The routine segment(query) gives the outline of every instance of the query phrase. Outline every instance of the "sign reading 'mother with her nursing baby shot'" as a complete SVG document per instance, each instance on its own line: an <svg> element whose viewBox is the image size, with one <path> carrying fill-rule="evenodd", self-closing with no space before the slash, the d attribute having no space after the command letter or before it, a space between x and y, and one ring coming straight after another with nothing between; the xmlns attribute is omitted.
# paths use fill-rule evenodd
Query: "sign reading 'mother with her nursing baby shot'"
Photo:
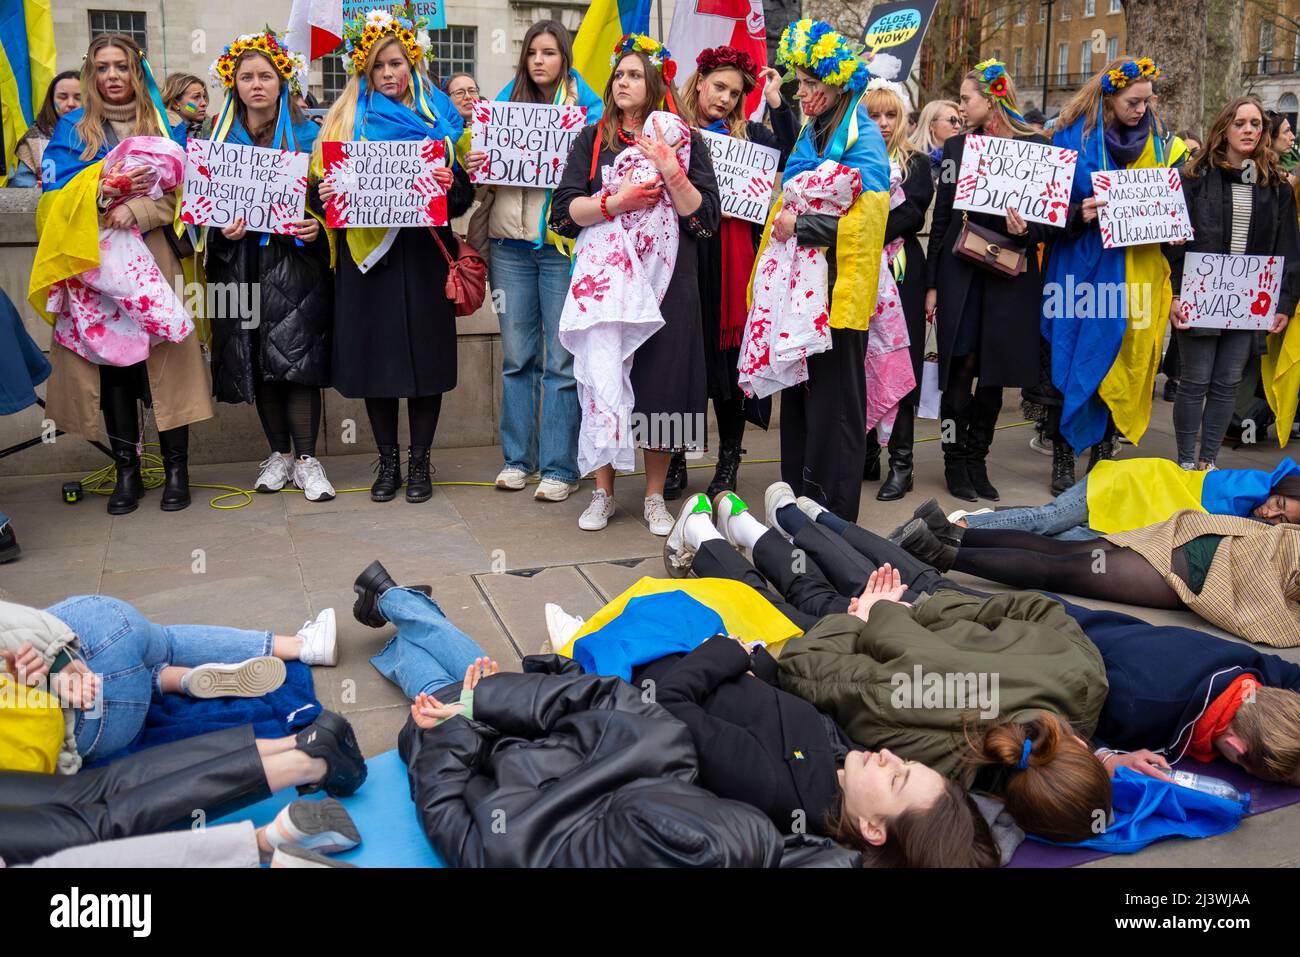
<svg viewBox="0 0 1300 957"><path fill-rule="evenodd" d="M448 222L446 193L434 176L435 170L444 165L445 148L442 142L427 139L410 141L327 141L322 144L325 183L333 187L334 193L326 204L327 224L330 228L446 226Z"/></svg>
<svg viewBox="0 0 1300 957"><path fill-rule="evenodd" d="M1274 322L1284 260L1281 256L1237 255L1188 252L1185 256L1180 298L1182 315L1195 327L1241 330L1269 330Z"/></svg>
<svg viewBox="0 0 1300 957"><path fill-rule="evenodd" d="M552 189L558 186L574 140L586 124L586 107L572 105L556 105L482 100L475 103L472 125L471 148L486 154L486 160L472 178L475 184L509 185Z"/></svg>
<svg viewBox="0 0 1300 957"><path fill-rule="evenodd" d="M968 135L965 139L953 206L957 209L1003 216L1008 208L1014 208L1027 221L1063 227L1066 220L1071 188L1077 161L1077 151L1015 138Z"/></svg>
<svg viewBox="0 0 1300 957"><path fill-rule="evenodd" d="M249 231L278 234L290 234L292 222L304 220L309 156L305 153L191 138L188 142L185 175L180 214L181 221L187 224L226 227L241 219Z"/></svg>

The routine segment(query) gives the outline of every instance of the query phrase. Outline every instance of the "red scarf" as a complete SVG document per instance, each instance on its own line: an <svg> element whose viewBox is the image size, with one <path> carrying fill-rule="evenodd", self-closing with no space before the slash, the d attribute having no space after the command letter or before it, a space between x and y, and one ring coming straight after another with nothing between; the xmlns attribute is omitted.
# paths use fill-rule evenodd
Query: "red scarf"
<svg viewBox="0 0 1300 957"><path fill-rule="evenodd" d="M1212 742L1226 730L1246 697L1253 693L1258 686L1258 679L1248 673L1239 676L1210 704L1194 725L1187 754L1202 762L1208 762L1218 756Z"/></svg>
<svg viewBox="0 0 1300 957"><path fill-rule="evenodd" d="M747 294L754 262L753 227L748 221L730 217L723 217L720 234L722 263L722 276L720 330L720 347L725 350L740 347L748 314Z"/></svg>

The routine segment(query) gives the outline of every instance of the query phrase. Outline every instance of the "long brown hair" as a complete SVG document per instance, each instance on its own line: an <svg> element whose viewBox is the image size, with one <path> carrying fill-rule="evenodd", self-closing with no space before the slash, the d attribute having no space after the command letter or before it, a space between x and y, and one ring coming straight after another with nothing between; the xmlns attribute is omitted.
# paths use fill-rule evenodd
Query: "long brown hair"
<svg viewBox="0 0 1300 957"><path fill-rule="evenodd" d="M1117 70L1133 57L1120 57L1110 61L1103 69L1088 80L1063 107L1053 130L1063 130L1071 126L1080 119L1084 119L1083 140L1096 129L1098 106L1101 106L1103 127L1110 127L1114 122L1113 97L1137 83L1150 83L1154 87L1154 80L1150 78L1130 80L1126 86L1115 94L1105 94L1102 88L1103 78L1113 70ZM1154 108L1149 107L1153 134L1159 136L1161 128Z"/></svg>
<svg viewBox="0 0 1300 957"><path fill-rule="evenodd" d="M51 137L60 117L55 100L56 89L59 83L68 80L80 81L80 74L76 71L64 71L55 76L51 81L48 87L40 109L30 128L37 135L47 138Z"/></svg>
<svg viewBox="0 0 1300 957"><path fill-rule="evenodd" d="M664 79L647 54L639 50L633 50L625 53L619 58L610 74L603 94L604 110L600 124L601 142L602 147L614 153L623 149L617 137L622 118L621 112L612 99L616 71L623 61L631 57L637 58L643 66L647 95L645 113L663 109L681 115L673 108L676 95L670 81Z"/></svg>
<svg viewBox="0 0 1300 957"><path fill-rule="evenodd" d="M746 113L745 73L738 67L733 65L725 65L705 73L698 70L692 73L682 88L679 106L682 118L693 128L700 128L699 117L699 89L701 80L721 70L732 70L742 76L742 91L731 111L725 118L729 133L732 137L743 140L748 140L748 119Z"/></svg>
<svg viewBox="0 0 1300 957"><path fill-rule="evenodd" d="M1277 155L1272 148L1272 138L1269 132L1266 112L1260 100L1252 95L1237 97L1225 106L1213 123L1201 150L1183 170L1183 177L1196 178L1206 174L1212 168L1228 169L1227 152L1227 130L1242 107L1249 105L1258 110L1262 125L1261 135L1255 151L1249 159L1253 160L1257 174L1257 181L1266 187L1276 182L1284 182L1286 175L1279 163Z"/></svg>
<svg viewBox="0 0 1300 957"><path fill-rule="evenodd" d="M119 34L101 34L91 41L83 64L80 78L84 113L76 128L78 136L86 146L80 157L84 160L92 159L104 144L105 103L99 91L96 79L95 55L105 47L115 47L126 54L133 97L135 115L132 124L132 135L166 136L168 131L160 130L153 103L148 93L140 49L132 38Z"/></svg>
<svg viewBox="0 0 1300 957"><path fill-rule="evenodd" d="M263 126L255 130L249 124L247 106L238 94L237 83L233 91L237 118L248 134L251 141L256 145L266 145L274 134L279 118L280 101L284 84L290 82L278 72L274 64L266 54L256 49L248 49L239 55L233 66L233 75L237 78L240 64L253 57L260 57L267 63L280 85L275 96L276 111L270 120ZM290 97L290 109L289 120L291 125L297 125L304 117L295 97ZM296 145L296 135L290 130L289 141Z"/></svg>
<svg viewBox="0 0 1300 957"><path fill-rule="evenodd" d="M925 809L909 809L886 822L886 841L880 846L873 845L866 841L856 819L847 813L842 791L828 817L827 834L838 843L862 853L865 867L997 867L1000 863L1000 855L989 825L969 795L953 781L945 780L943 789L933 803Z"/></svg>
<svg viewBox="0 0 1300 957"><path fill-rule="evenodd" d="M556 41L562 60L562 66L557 82L561 88L568 83L573 60L572 41L568 30L560 23L554 20L542 20L533 24L525 34L511 92L511 100L515 102L540 103L551 104L553 95L548 97L532 78L528 68L529 50L531 44L540 34L549 34Z"/></svg>
<svg viewBox="0 0 1300 957"><path fill-rule="evenodd" d="M1043 713L1027 722L1004 721L980 730L968 726L965 730L967 750L963 761L972 768L992 767L1003 769L1007 775L1003 797L1007 811L1026 832L1057 842L1077 842L1097 836L1108 822L1111 811L1111 781L1103 765L1088 747L1079 743L1070 727L1057 715ZM1019 769L1026 740L1032 741L1026 769Z"/></svg>
<svg viewBox="0 0 1300 957"><path fill-rule="evenodd" d="M177 73L167 77L160 91L161 98L166 109L176 111L179 116L184 117L177 108L179 101L190 87L197 84L203 86L207 91L207 84L200 78L191 74Z"/></svg>

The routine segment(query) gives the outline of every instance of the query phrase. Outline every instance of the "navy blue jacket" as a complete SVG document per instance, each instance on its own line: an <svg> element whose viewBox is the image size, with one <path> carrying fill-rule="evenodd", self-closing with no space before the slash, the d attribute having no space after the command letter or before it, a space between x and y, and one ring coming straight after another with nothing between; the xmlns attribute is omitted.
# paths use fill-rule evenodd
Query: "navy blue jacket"
<svg viewBox="0 0 1300 957"><path fill-rule="evenodd" d="M1198 630L1176 626L1155 626L1123 613L1084 608L1056 596L1102 654L1110 687L1094 737L1097 743L1125 751L1145 749L1167 753L1170 760L1179 759L1187 732L1209 705L1234 680L1242 674L1252 674L1262 686L1300 691L1300 667L1275 655L1262 653L1249 645L1212 636Z"/></svg>

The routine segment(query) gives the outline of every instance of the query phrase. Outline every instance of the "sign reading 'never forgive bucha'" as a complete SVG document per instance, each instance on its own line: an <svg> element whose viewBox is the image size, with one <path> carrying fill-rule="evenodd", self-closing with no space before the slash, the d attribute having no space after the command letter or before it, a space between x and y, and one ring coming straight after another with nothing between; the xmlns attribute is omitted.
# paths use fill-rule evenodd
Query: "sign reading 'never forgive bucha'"
<svg viewBox="0 0 1300 957"><path fill-rule="evenodd" d="M574 140L586 124L586 107L574 105L558 105L480 100L474 104L471 145L473 150L485 153L487 158L472 179L475 184L509 185L552 189L559 185Z"/></svg>
<svg viewBox="0 0 1300 957"><path fill-rule="evenodd" d="M1063 226L1066 220L1071 188L1078 156L1077 151L1016 138L969 135L965 139L953 208L1002 216L1008 208L1015 208L1026 221Z"/></svg>
<svg viewBox="0 0 1300 957"><path fill-rule="evenodd" d="M445 150L442 142L427 139L410 141L327 141L322 144L325 183L333 187L335 193L326 204L327 226L331 228L445 226L448 222L446 193L434 176L435 170L444 165Z"/></svg>

